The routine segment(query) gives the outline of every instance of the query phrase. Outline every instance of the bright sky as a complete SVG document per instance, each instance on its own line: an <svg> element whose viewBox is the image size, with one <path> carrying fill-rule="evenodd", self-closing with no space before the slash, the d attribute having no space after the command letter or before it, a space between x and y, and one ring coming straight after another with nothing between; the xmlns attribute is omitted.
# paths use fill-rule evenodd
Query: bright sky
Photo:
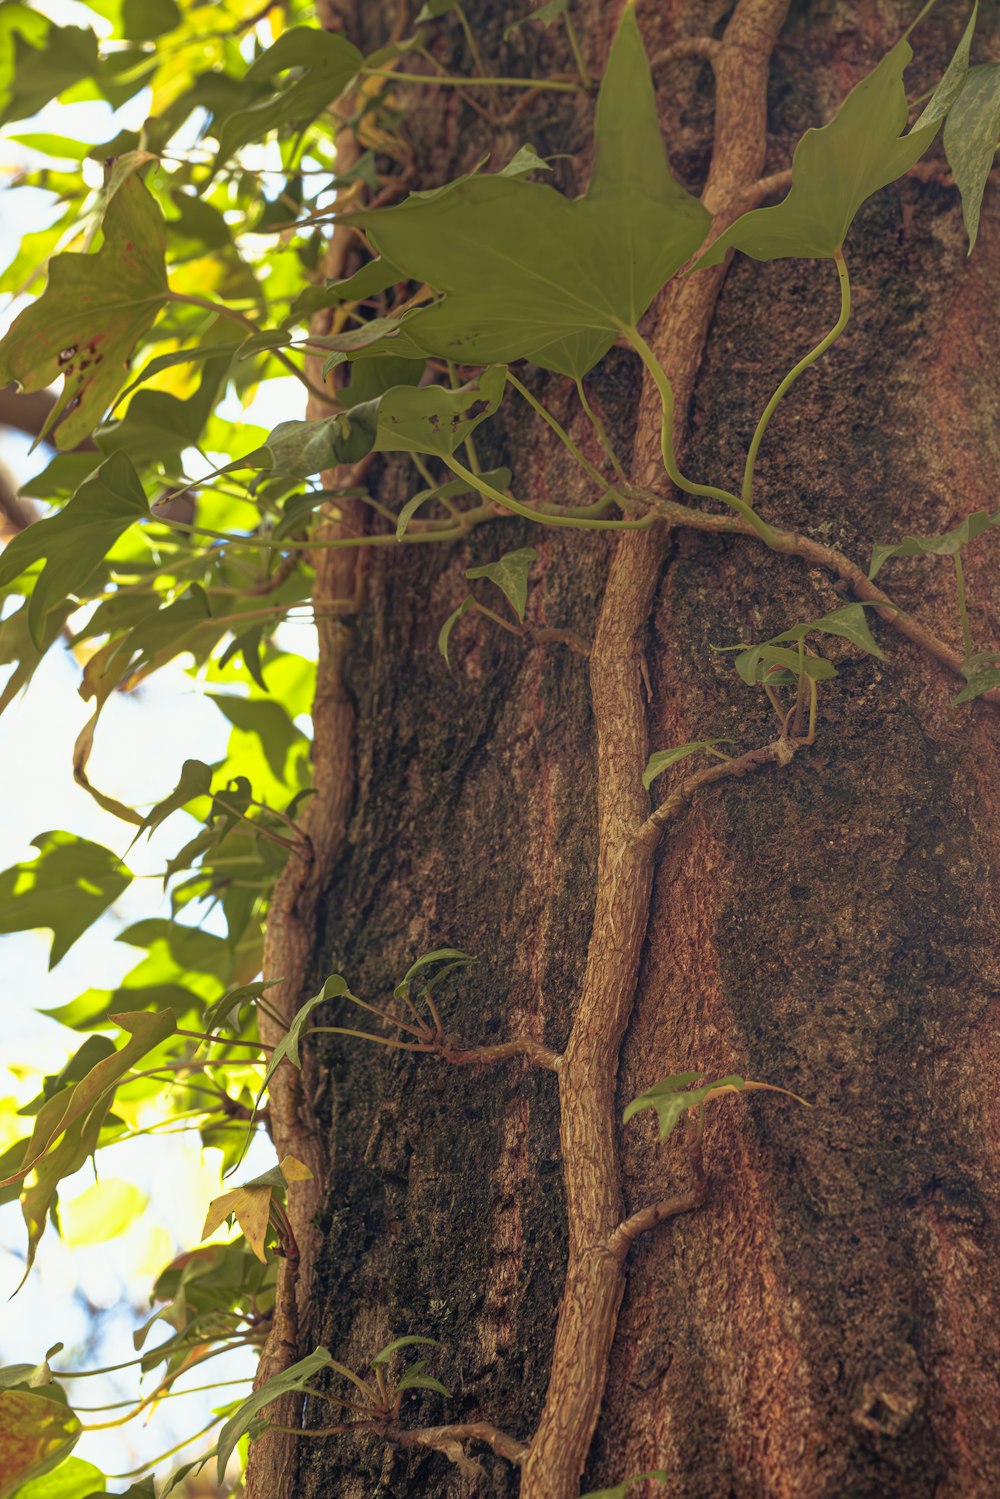
<svg viewBox="0 0 1000 1499"><path fill-rule="evenodd" d="M221 1191L217 1151L202 1156L196 1135L186 1134L117 1145L101 1162L102 1179L114 1176L150 1202L126 1231L106 1242L68 1247L51 1231L44 1236L32 1275L13 1302L6 1301L23 1274L25 1230L17 1203L0 1209L0 1363L39 1361L54 1342L67 1344L53 1367L99 1367L133 1358L132 1331L147 1318L153 1277L181 1250L197 1244L208 1201ZM186 836L181 813L129 855L130 868L142 876L50 973L48 967L49 933L35 932L0 939L5 1050L11 1073L0 1070L0 1096L33 1097L39 1072L58 1070L74 1046L75 1036L36 1010L63 1004L89 987L111 988L138 959L137 950L114 940L125 927L144 917L170 915L156 871ZM0 826L0 870L32 855L31 838L50 829L65 829L124 853L133 831L98 806L71 778L72 745L90 710L77 694L81 671L65 647L55 646L23 695L0 719L0 783L4 790L4 814ZM182 761L196 745L199 759L222 759L230 726L176 662L129 696L115 694L104 713L89 768L94 784L129 804L152 804L173 788ZM196 1394L162 1404L148 1428L139 1423L83 1437L75 1452L110 1474L124 1475L204 1425L214 1400L212 1394ZM115 114L102 102L47 106L31 121L17 122L15 133L50 131L95 143L143 120L148 109L140 98ZM17 247L17 237L47 223L47 194L19 190L16 214L0 212L0 265L9 262ZM268 426L302 415L302 391L295 380L267 381L244 418ZM70 1397L98 1406L136 1392L135 1370L72 1384ZM29 456L27 440L0 430L0 458L22 482L45 464L45 449ZM63 1226L86 1237L86 1225L74 1207L94 1178L89 1168L66 1183L60 1194ZM237 1354L213 1361L211 1375L195 1370L191 1385L253 1372L253 1358ZM94 16L81 5L51 0L37 7L59 21L90 25ZM0 178L32 161L33 153L9 139L0 141ZM259 1141L239 1173L250 1177L273 1163L270 1148ZM230 418L240 417L240 406L232 399L222 411ZM293 648L303 650L304 626L297 627ZM129 1477L110 1483L115 1493L129 1487ZM178 1463L196 1454L195 1446L178 1454ZM0 308L0 325L5 327L12 310ZM25 1065L38 1070L27 1079L20 1075Z"/></svg>

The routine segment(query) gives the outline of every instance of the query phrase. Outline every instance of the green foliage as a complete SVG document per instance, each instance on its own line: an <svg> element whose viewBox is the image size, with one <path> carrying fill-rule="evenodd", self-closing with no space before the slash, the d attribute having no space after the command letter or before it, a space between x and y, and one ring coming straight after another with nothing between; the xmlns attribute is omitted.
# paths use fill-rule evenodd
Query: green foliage
<svg viewBox="0 0 1000 1499"><path fill-rule="evenodd" d="M964 220L971 254L977 240L983 195L995 157L1000 130L1000 63L993 62L972 68L946 120L944 131L944 145L951 171L962 198Z"/></svg>
<svg viewBox="0 0 1000 1499"><path fill-rule="evenodd" d="M504 594L513 608L519 620L523 621L526 606L528 578L532 564L538 559L535 548L528 547L505 553L497 562L466 569L466 577L471 580L485 578L494 583Z"/></svg>
<svg viewBox="0 0 1000 1499"><path fill-rule="evenodd" d="M808 635L815 633L825 634L845 639L867 653L882 660L886 659L870 631L865 616L865 608L875 606L857 603L843 606L816 620L797 625L773 637L763 644L740 650L734 664L742 679L751 686L766 679L780 682L787 679L769 669L776 666L795 677L800 670L815 680L826 680L836 675L836 669L829 661L813 656L802 656L784 646L785 642L803 642Z"/></svg>
<svg viewBox="0 0 1000 1499"><path fill-rule="evenodd" d="M446 294L441 302L408 318L405 331L420 350L460 362L500 364L523 358L568 375L582 376L607 352L619 332L639 321L658 289L696 249L710 226L707 211L675 181L668 167L659 128L651 76L632 7L624 13L603 80L595 125L596 163L586 196L570 202L549 186L498 176L473 176L430 195L413 194L404 205L352 216L370 233L381 254L409 276Z"/></svg>
<svg viewBox="0 0 1000 1499"><path fill-rule="evenodd" d="M786 198L775 207L752 210L730 226L698 261L699 266L718 264L732 247L763 261L786 257L831 257L841 249L859 207L876 191L899 178L924 155L964 82L976 16L974 11L952 63L924 112L911 130L904 131L909 113L902 75L913 55L909 43L902 39L872 71L855 86L829 125L805 132L795 149L792 167L793 184Z"/></svg>
<svg viewBox="0 0 1000 1499"><path fill-rule="evenodd" d="M265 96L247 108L238 110L224 118L219 138L219 159L226 162L242 145L263 140L274 130L293 124L300 127L311 123L320 112L336 100L360 69L363 61L361 53L342 36L315 27L299 26L284 32L275 43L255 60L245 74L244 85L254 90L263 89ZM279 85L274 85L278 76L292 72L292 76Z"/></svg>
<svg viewBox="0 0 1000 1499"><path fill-rule="evenodd" d="M868 576L873 580L886 561L896 556L909 557L927 554L953 556L960 552L966 545L1000 522L1000 510L995 512L979 511L972 513L950 531L939 536L923 537L907 536L899 543L876 543L872 551L872 558Z"/></svg>
<svg viewBox="0 0 1000 1499"><path fill-rule="evenodd" d="M657 1114L660 1140L665 1140L683 1115L691 1108L702 1104L715 1089L726 1088L741 1091L745 1086L745 1080L735 1075L729 1075L697 1088L690 1087L700 1075L696 1072L689 1072L665 1077L630 1102L624 1111L623 1122L627 1124L636 1114L648 1108L653 1108Z"/></svg>
<svg viewBox="0 0 1000 1499"><path fill-rule="evenodd" d="M65 1405L40 1393L17 1389L0 1389L0 1499L9 1499L26 1483L48 1473L69 1455L81 1432L81 1422Z"/></svg>
<svg viewBox="0 0 1000 1499"><path fill-rule="evenodd" d="M93 255L65 253L51 259L46 292L19 315L0 344L0 385L16 381L28 392L42 389L64 375L64 388L44 426L42 435L53 430L59 446L70 449L90 434L123 385L122 373L138 341L151 327L169 295L164 266L165 228L161 212L137 174L127 176L110 199L104 218L104 245Z"/></svg>
<svg viewBox="0 0 1000 1499"><path fill-rule="evenodd" d="M221 1429L218 1440L217 1475L220 1485L224 1479L226 1467L239 1439L253 1429L253 1425L258 1414L280 1397L304 1389L314 1375L334 1362L326 1348L318 1348L314 1352L268 1380L243 1401Z"/></svg>
<svg viewBox="0 0 1000 1499"><path fill-rule="evenodd" d="M76 940L114 903L131 882L132 875L119 858L104 847L66 832L54 831L38 835L32 842L39 851L36 858L0 873L0 934L46 927L51 928L53 935L49 966L57 964Z"/></svg>
<svg viewBox="0 0 1000 1499"><path fill-rule="evenodd" d="M700 750L711 751L716 744L731 743L731 739L717 739L693 741L662 751L654 752L650 757L643 775L643 787L649 790L653 780L674 764Z"/></svg>
<svg viewBox="0 0 1000 1499"><path fill-rule="evenodd" d="M603 1489L599 1491L590 1491L580 1499L626 1499L628 1491L634 1484L645 1481L657 1480L666 1483L667 1475L663 1469L648 1471L634 1476L611 1488Z"/></svg>

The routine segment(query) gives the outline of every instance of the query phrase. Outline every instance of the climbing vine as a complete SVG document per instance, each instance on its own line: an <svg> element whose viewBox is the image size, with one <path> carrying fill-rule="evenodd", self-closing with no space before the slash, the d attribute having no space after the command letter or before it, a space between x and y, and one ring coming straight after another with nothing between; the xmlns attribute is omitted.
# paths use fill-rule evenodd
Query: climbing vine
<svg viewBox="0 0 1000 1499"><path fill-rule="evenodd" d="M560 27L569 68L549 76L497 77L461 4L433 3L367 57L326 12L223 0L208 32L198 6L146 0L93 6L96 30L60 25L15 4L0 27L5 122L24 121L59 95L99 96L118 107L148 89L146 123L90 148L67 138L12 136L49 159L20 180L52 195L52 223L26 240L0 285L23 303L0 345L0 384L31 394L61 383L35 433L58 451L20 491L45 509L16 524L0 558L0 658L11 667L0 702L9 711L49 650L72 651L92 714L74 748L74 778L142 844L182 814L188 834L164 862L171 915L124 936L146 955L115 992L89 991L55 1017L84 1037L63 1070L21 1109L0 1162L0 1190L22 1206L28 1275L42 1237L59 1223L59 1187L92 1157L146 1131L152 1096L162 1124L197 1130L238 1183L208 1204L204 1238L233 1223L240 1237L188 1248L153 1285L154 1319L137 1336L136 1370L157 1380L122 1420L139 1414L194 1368L234 1346L260 1351L254 1390L217 1411L212 1448L167 1478L161 1496L212 1457L221 1483L241 1445L253 1499L291 1494L297 1444L362 1437L440 1452L474 1479L478 1444L519 1468L524 1499L575 1499L600 1410L631 1247L641 1236L705 1200L704 1111L759 1092L809 1107L777 1078L708 1077L696 1067L656 1080L616 1115L617 1059L633 1003L658 847L691 802L725 779L778 774L821 734L831 638L880 661L896 632L955 674L955 705L1000 703L1000 654L973 629L962 556L1000 517L980 510L942 536L885 538L865 565L761 512L754 479L775 410L850 325L850 261L866 253L851 225L866 200L922 163L941 133L972 249L1000 130L998 63L976 59L976 5L939 80L916 102L906 92L918 22L796 148L787 182L763 178L762 98L784 7L775 0L739 0L721 38L686 39L714 67L718 96L713 168L699 198L671 172L636 7L624 4L599 81L566 0L537 7L517 25ZM600 846L587 970L562 1052L524 1033L477 1046L449 1016L449 997L476 983L476 956L451 946L417 954L390 996L355 995L350 974L333 974L307 998L314 918L346 835L353 718L343 674L347 619L359 609L366 549L452 546L483 528L493 560L467 569L468 592L436 628L442 691L465 632L507 631L526 645L587 657L596 735ZM488 1421L421 1425L415 1398L448 1402L425 1331L406 1326L361 1369L302 1343L326 1152L303 1082L319 1036L420 1055L426 1067L534 1066L552 1074L560 1111L569 1255L548 1390L532 1433L507 1434ZM666 535L680 529L726 533L825 570L850 600L763 640L718 642L741 682L768 702L774 737L763 745L716 738L649 746L642 695L643 638ZM684 472L678 419L730 255L815 261L814 276L836 278L840 315L789 367L760 414L735 488ZM555 166L528 145L430 190L414 179L404 105L411 89L460 90L491 122L516 121L542 95L593 105L593 162L586 191L573 199L551 184ZM179 658L206 687L233 734L220 764L187 758L166 798L134 808L95 783L88 764L106 706ZM37 855L0 875L0 932L51 927L53 964L130 886L129 855L58 830L36 839ZM35 1483L58 1468L83 1499L105 1480L72 1452L89 1423L68 1398L55 1351L0 1371L0 1497L42 1495ZM512 516L536 528L606 533L611 562L594 638L527 622L537 547L505 542ZM513 489L510 469L482 467L482 436L504 403L519 403L558 442L591 498L578 506ZM627 1214L619 1182L617 1131L652 1109L665 1149L683 1148L688 1187ZM958 652L882 591L896 557L951 558L962 650ZM632 357L645 378L634 454L623 453L588 394L587 379L613 351ZM300 382L305 417L255 431L229 412L278 374ZM563 381L589 431L583 444L545 403L542 371ZM471 64L466 76L443 72L433 49L439 27L458 26ZM408 467L409 497L392 506L370 481L383 454ZM281 1164L242 1181L248 1141L268 1130ZM281 625L297 618L316 624L318 660L292 653ZM665 1473L629 1475L605 1499Z"/></svg>

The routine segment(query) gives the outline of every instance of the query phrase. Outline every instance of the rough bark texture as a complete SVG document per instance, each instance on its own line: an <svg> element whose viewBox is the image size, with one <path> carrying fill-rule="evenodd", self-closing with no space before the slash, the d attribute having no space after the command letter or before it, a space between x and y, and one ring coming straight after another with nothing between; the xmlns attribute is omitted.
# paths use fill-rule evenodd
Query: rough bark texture
<svg viewBox="0 0 1000 1499"><path fill-rule="evenodd" d="M662 842L635 1008L623 1048L617 1107L668 1071L740 1072L791 1087L817 1104L811 1114L768 1096L717 1105L708 1127L706 1206L645 1236L633 1252L601 1419L582 1486L595 1487L658 1466L681 1497L986 1496L1000 1491L997 1043L990 1028L1000 988L995 922L1000 859L997 712L987 705L953 708L956 680L880 624L884 665L831 642L841 676L824 688L819 740L784 770L709 789ZM375 550L344 673L357 710L356 782L348 841L324 901L313 976L341 970L361 996L382 999L419 953L451 942L481 959L441 994L447 1025L469 1045L527 1034L563 1049L584 981L597 867L595 740L586 660L561 647L524 644L474 616L455 631L450 676L434 646L439 625L464 593L463 569L529 542L538 548L528 619L592 636L614 542L505 521L477 530L466 549ZM421 1333L446 1345L434 1368L454 1395L409 1397L413 1423L488 1421L527 1441L543 1407L567 1252L556 1077L517 1060L478 1070L329 1037L315 1110L329 1134L332 1167L303 1351L320 1343L357 1367L393 1336ZM866 206L847 245L856 309L849 332L778 410L757 473L763 513L865 561L873 541L938 531L996 500L998 409L993 318L1000 289L1000 214L988 206L977 256L967 262L954 191L908 180ZM747 749L774 737L769 708L709 646L765 636L842 603L827 574L740 537L709 537L674 531L648 621L649 746L724 735ZM685 466L695 478L733 483L757 415L781 374L835 319L836 278L826 265L737 261L724 284L693 397ZM794 6L771 67L769 171L785 167L800 131L824 120L910 17L896 0ZM518 1494L518 1470L483 1448L481 1477L463 1477L444 1455L333 1438L305 1442L298 1489L305 1499ZM526 136L542 151L582 150L577 185L586 177L587 106L539 100L501 136L457 98L435 94L408 114L423 187L455 174L491 142L499 159ZM708 66L686 58L658 71L664 131L678 175L700 188L709 164L713 88ZM483 463L509 462L523 498L590 498L520 404L480 444ZM680 1144L660 1147L648 1115L620 1135L625 1208L633 1211L687 1183ZM943 559L888 565L886 590L958 646L952 574ZM591 382L625 459L633 439L641 383L636 359L616 351ZM967 555L978 646L1000 639L996 532ZM652 46L712 30L722 5L639 6ZM617 9L594 2L573 7L592 64L599 65ZM558 33L530 29L510 41L536 71L565 65ZM485 56L501 55L504 5L467 6ZM948 6L924 32L927 77L958 29ZM411 475L389 464L378 479L380 498L395 506L413 490ZM568 393L550 379L545 397L586 442ZM443 60L467 67L454 25L436 43Z"/></svg>

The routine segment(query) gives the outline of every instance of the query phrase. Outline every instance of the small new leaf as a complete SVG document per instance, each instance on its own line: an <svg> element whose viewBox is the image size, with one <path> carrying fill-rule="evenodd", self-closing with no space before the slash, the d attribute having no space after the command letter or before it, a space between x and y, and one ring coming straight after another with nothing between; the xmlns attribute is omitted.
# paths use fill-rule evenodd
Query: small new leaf
<svg viewBox="0 0 1000 1499"><path fill-rule="evenodd" d="M444 658L446 663L450 665L448 650L451 636L455 626L462 617L476 607L475 600L472 594L468 594L457 608L445 621L440 630L437 643L439 651Z"/></svg>
<svg viewBox="0 0 1000 1499"><path fill-rule="evenodd" d="M907 557L924 554L945 555L955 555L967 544L995 525L1000 524L1000 510L991 513L982 509L964 518L961 523L950 531L939 536L927 537L907 536L897 544L875 543L868 577L873 580L886 561L895 556Z"/></svg>
<svg viewBox="0 0 1000 1499"><path fill-rule="evenodd" d="M643 786L648 791L653 780L675 763L700 750L710 751L715 745L723 743L733 743L730 739L717 738L708 740L692 741L651 755L643 775Z"/></svg>
<svg viewBox="0 0 1000 1499"><path fill-rule="evenodd" d="M485 578L494 583L504 594L513 608L519 620L523 622L526 605L528 578L531 566L537 558L537 551L532 547L526 547L504 554L497 562L466 569L466 577L471 580Z"/></svg>

